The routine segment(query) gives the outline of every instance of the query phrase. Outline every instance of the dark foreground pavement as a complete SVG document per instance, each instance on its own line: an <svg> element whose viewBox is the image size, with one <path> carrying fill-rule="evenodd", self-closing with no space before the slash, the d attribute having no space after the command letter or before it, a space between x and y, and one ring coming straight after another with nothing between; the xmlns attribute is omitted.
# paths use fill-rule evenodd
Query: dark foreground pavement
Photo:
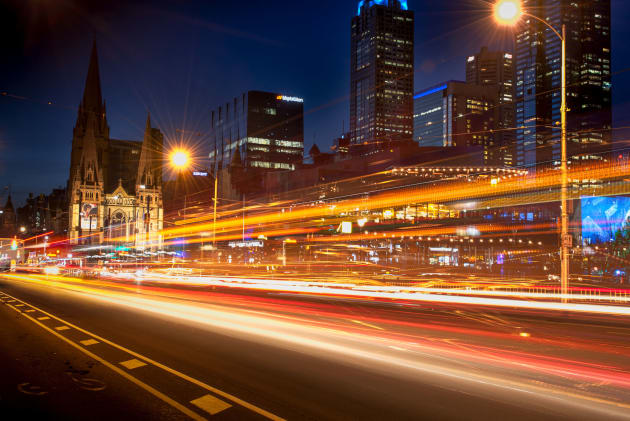
<svg viewBox="0 0 630 421"><path fill-rule="evenodd" d="M26 318L22 312L13 310L8 303L1 303L0 308L0 363L1 367L0 386L0 412L5 420L23 419L108 420L120 418L131 419L181 420L189 418L117 374L97 361L57 338Z"/></svg>

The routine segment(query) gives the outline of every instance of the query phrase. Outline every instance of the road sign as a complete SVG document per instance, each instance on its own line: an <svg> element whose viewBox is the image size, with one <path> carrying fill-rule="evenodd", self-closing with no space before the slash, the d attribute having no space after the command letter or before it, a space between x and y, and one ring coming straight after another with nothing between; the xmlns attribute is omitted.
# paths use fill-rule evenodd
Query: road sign
<svg viewBox="0 0 630 421"><path fill-rule="evenodd" d="M562 236L562 243L563 247L571 248L573 245L573 238L571 234L566 234Z"/></svg>

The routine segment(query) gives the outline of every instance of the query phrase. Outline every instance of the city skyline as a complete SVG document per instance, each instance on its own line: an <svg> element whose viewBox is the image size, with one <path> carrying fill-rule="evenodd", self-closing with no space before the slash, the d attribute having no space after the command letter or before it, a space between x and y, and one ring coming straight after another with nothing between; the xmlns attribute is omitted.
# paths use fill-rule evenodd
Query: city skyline
<svg viewBox="0 0 630 421"><path fill-rule="evenodd" d="M118 4L107 11L97 9L94 17L41 43L42 32L33 32L33 28L12 31L25 45L8 49L14 65L5 79L7 83L0 90L9 94L0 98L0 112L9 117L0 130L0 187L11 185L15 202L21 204L29 192L37 194L65 184L71 137L70 133L84 80L84 74L93 35L99 40L104 98L109 107L112 136L119 138L137 138L142 136L144 116L150 110L155 124L165 132L167 142L182 136L181 127L189 131L188 137L203 138L209 130L210 111L214 105L247 89L273 90L302 97L305 101L305 152L314 144L327 151L334 138L349 128L349 82L350 40L349 21L357 14L355 1L341 4L321 2L312 6L334 11L331 21L335 30L324 33L330 47L308 53L295 50L298 58L291 61L305 65L293 67L284 62L276 68L274 58L261 60L268 68L258 65L246 72L241 65L225 69L215 64L204 55L205 43L214 36L249 51L235 63L251 65L266 54L278 49L278 43L294 43L286 33L295 28L305 9L294 5L285 7L283 13L291 18L284 31L251 24L252 31L239 30L254 18L248 13L243 14L243 21L233 25L211 23L201 18L191 22L194 10L202 16L210 11L190 3L183 12L175 12L160 4L148 10ZM414 0L408 7L416 13L415 40L415 91L447 79L464 80L465 68L462 63L468 55L476 53L481 46L512 49L508 32L496 29L487 15L488 9L477 1L461 1L456 5L434 5ZM630 64L621 42L626 29L617 23L630 12L620 1L613 0L613 74ZM189 24L188 39L181 51L175 51L175 29L163 31L153 43L150 38L160 30L154 28L143 35L130 21L142 14L153 17L153 26L170 21L176 28ZM622 126L624 119L618 116L619 105L625 104L626 91L630 92L630 77L622 73L613 79L614 126ZM20 172L27 162L41 162L49 176L43 177ZM176 66L173 71L151 69L170 55L174 55ZM316 53L333 60L329 66L324 59L323 73L312 70L301 72L318 64ZM30 140L46 147L46 153L24 149L23 145ZM316 42L313 36L307 33L297 38L305 45ZM12 160L3 159L1 152L10 148L15 153ZM10 8L5 16L14 16L19 20L23 13ZM57 16L57 24L77 19ZM58 54L61 40L70 47ZM44 162L52 154L60 159ZM129 46L121 45L129 34ZM154 89L158 83L168 89ZM231 15L229 6L222 14Z"/></svg>
<svg viewBox="0 0 630 421"><path fill-rule="evenodd" d="M4 61L0 78L0 319L1 405L7 419L174 420L485 420L630 419L630 215L630 56L629 0L345 0L242 2L195 0L3 0L0 5L0 49Z"/></svg>

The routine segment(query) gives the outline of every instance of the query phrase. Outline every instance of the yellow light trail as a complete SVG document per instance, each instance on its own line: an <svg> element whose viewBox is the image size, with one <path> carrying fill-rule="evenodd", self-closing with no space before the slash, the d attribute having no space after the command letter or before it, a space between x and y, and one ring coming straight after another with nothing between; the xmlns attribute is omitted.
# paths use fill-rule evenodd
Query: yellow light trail
<svg viewBox="0 0 630 421"><path fill-rule="evenodd" d="M279 208L287 203L276 203L270 208L260 205L251 206L245 209L230 210L220 213L216 225L217 240L222 241L241 238L243 225L255 233L249 235L254 238L261 234L269 237L296 234L306 234L314 232L311 228L320 228L331 225L332 220L339 220L340 215L361 211L371 211L393 207L405 206L415 203L451 203L465 200L474 203L480 201L476 206L495 207L537 202L558 200L560 183L559 171L549 170L535 176L511 177L492 185L487 179L472 183L465 181L454 181L409 187L400 187L395 190L377 193L368 199L358 198L338 200L333 203L310 203ZM575 168L570 171L569 177L572 183L597 179L606 189L607 194L619 194L630 193L630 183L620 182L614 185L614 191L610 192L610 182L622 180L630 175L630 167L624 164L614 164L604 163ZM167 244L174 244L168 240L186 238L190 242L206 242L202 239L190 239L212 230L213 226L211 222L195 222L209 219L202 216L191 220L178 221L183 225L165 229L160 233ZM434 235L448 232L453 229L439 227L432 230L418 230L416 235ZM312 241L332 241L368 238L363 236L349 237L336 235L320 240L313 236ZM590 192L590 187L573 193L572 199L585 194L582 190ZM301 225L294 231L285 231L291 223ZM124 237L105 240L111 242L127 241ZM549 234L556 229L548 229ZM153 245L148 242L142 245Z"/></svg>

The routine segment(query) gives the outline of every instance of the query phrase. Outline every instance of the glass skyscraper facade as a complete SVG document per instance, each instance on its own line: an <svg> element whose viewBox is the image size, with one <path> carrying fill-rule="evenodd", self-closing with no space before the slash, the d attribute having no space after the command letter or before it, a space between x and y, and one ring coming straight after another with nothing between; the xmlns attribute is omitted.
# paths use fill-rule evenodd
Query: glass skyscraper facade
<svg viewBox="0 0 630 421"><path fill-rule="evenodd" d="M562 24L566 25L567 58L568 156L570 162L601 159L606 152L611 150L611 73L610 0L524 0L523 5L529 12L546 21L561 33ZM515 37L516 86L515 90L516 118L516 164L520 166L559 165L561 150L560 137L561 41L545 24L529 17L524 17L524 22L519 25Z"/></svg>
<svg viewBox="0 0 630 421"><path fill-rule="evenodd" d="M414 97L414 114L413 139L421 146L448 146L446 122L446 103L447 99L446 90L448 85L445 83L417 93Z"/></svg>
<svg viewBox="0 0 630 421"><path fill-rule="evenodd" d="M304 143L303 126L303 99L275 93L256 91L248 91L219 107L211 112L210 147L209 157L214 171L227 167L233 162L237 149L243 168L248 169L261 169L294 170L303 160Z"/></svg>
<svg viewBox="0 0 630 421"><path fill-rule="evenodd" d="M504 166L500 156L497 152L493 130L496 126L497 119L499 115L497 104L498 92L496 87L471 84L460 81L449 81L419 92L414 95L414 129L413 138L420 146L467 147L475 146L483 148L484 158L484 164L494 166Z"/></svg>
<svg viewBox="0 0 630 421"><path fill-rule="evenodd" d="M350 114L351 143L358 143L386 141L408 140L412 139L412 131L414 64L414 15L412 11L407 10L407 2L398 0L365 0L359 2L358 13L352 20L351 35L351 79Z"/></svg>
<svg viewBox="0 0 630 421"><path fill-rule="evenodd" d="M504 51L489 51L487 47L482 47L479 53L469 56L466 63L466 83L497 88L498 97L495 102L499 108L494 135L495 150L491 152L503 166L513 166L515 153L514 143L516 136L515 129L514 83L514 66L512 53Z"/></svg>

